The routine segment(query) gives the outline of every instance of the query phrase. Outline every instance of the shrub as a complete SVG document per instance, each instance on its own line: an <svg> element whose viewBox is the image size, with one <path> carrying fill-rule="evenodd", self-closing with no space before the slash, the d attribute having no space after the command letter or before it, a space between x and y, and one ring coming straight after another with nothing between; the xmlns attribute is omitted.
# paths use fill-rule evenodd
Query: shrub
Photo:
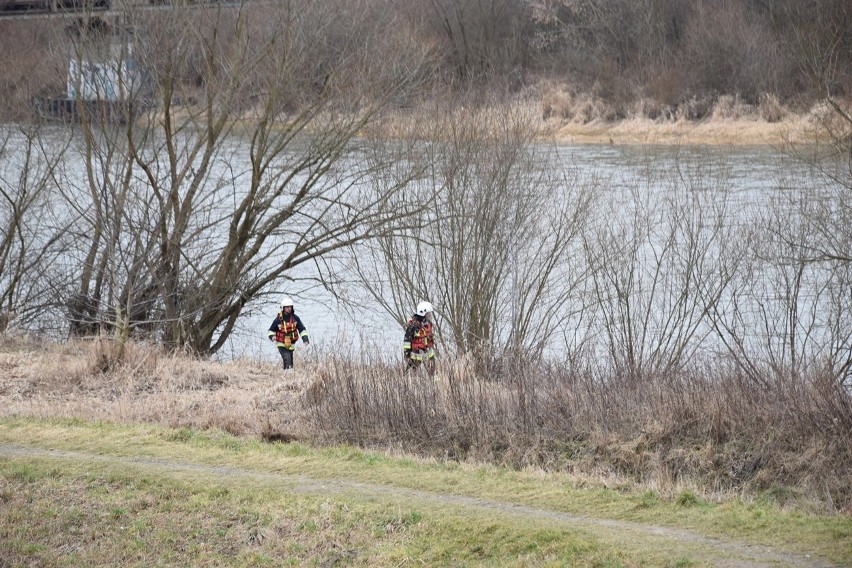
<svg viewBox="0 0 852 568"><path fill-rule="evenodd" d="M743 102L739 95L723 95L718 98L713 106L712 113L713 119L736 120L754 115L754 107Z"/></svg>
<svg viewBox="0 0 852 568"><path fill-rule="evenodd" d="M534 466L597 475L602 471L640 483L651 483L657 488L704 487L735 492L759 492L779 486L800 488L802 498L819 498L830 507L842 509L852 503L852 449L844 440L852 426L852 397L837 384L816 376L794 384L779 382L768 388L723 365L637 377L595 369L581 370L497 359L484 366L443 366L435 379L424 374L403 374L393 367L356 366L341 360L326 366L322 378L325 397L305 397L306 427L319 439L370 446L401 448L428 456L483 460L517 466Z"/></svg>

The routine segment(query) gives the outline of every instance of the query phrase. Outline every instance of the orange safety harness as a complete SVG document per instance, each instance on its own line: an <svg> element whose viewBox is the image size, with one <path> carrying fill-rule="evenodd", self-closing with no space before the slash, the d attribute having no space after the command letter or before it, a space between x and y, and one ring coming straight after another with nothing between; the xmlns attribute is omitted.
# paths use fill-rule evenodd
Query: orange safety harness
<svg viewBox="0 0 852 568"><path fill-rule="evenodd" d="M279 312L278 316L281 322L278 330L275 334L275 341L289 347L291 345L296 343L299 337L296 320L292 315L286 316Z"/></svg>
<svg viewBox="0 0 852 568"><path fill-rule="evenodd" d="M411 319L408 323L409 326L416 326L411 342L411 349L415 351L427 350L430 346L434 344L433 335L433 327L431 322L421 322Z"/></svg>

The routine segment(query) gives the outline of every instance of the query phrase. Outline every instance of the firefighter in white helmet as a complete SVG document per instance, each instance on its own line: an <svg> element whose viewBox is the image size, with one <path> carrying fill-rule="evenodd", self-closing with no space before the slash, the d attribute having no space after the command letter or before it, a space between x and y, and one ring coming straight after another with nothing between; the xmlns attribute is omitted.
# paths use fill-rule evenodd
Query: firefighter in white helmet
<svg viewBox="0 0 852 568"><path fill-rule="evenodd" d="M268 332L269 337L276 345L282 357L285 370L293 368L293 353L300 337L305 346L310 343L309 335L300 318L295 314L293 302L290 297L284 297L281 302L281 308L271 325Z"/></svg>
<svg viewBox="0 0 852 568"><path fill-rule="evenodd" d="M414 369L423 365L430 374L434 374L435 368L434 329L432 324L433 306L429 301L422 301L417 305L415 315L414 313L408 321L404 337L403 347L404 359L408 369Z"/></svg>

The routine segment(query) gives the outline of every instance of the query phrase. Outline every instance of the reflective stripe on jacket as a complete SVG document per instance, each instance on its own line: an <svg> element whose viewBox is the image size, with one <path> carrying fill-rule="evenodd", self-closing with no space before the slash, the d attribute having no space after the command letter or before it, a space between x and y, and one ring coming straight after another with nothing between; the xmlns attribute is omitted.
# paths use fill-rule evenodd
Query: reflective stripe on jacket
<svg viewBox="0 0 852 568"><path fill-rule="evenodd" d="M408 321L403 344L403 348L406 353L413 352L419 352L429 350L434 346L434 329L432 323L423 319L419 316L415 315ZM434 356L434 352L430 357Z"/></svg>
<svg viewBox="0 0 852 568"><path fill-rule="evenodd" d="M431 348L427 348L429 349L418 351L411 351L408 356L409 359L413 361L426 361L435 357L435 351Z"/></svg>
<svg viewBox="0 0 852 568"><path fill-rule="evenodd" d="M286 316L279 312L269 328L268 335L275 342L278 347L285 347L291 350L295 350L295 346L300 336L304 338L308 337L308 332L298 316L294 313L290 314Z"/></svg>

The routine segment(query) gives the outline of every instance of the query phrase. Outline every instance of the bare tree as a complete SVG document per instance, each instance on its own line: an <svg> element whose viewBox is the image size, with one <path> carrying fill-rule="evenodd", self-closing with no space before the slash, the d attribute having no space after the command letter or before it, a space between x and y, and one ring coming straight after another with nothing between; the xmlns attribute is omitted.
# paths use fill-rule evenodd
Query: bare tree
<svg viewBox="0 0 852 568"><path fill-rule="evenodd" d="M799 215L797 211L804 206L785 196L775 197L750 223L755 227L749 248L749 254L726 293L724 301L713 314L714 325L729 353L750 380L764 387L772 386L774 380L797 383L808 377L827 376L840 382L848 380L852 363L852 300L849 264L840 262L827 262L813 257L814 245L822 239L806 215ZM809 202L813 196L802 193L795 199Z"/></svg>
<svg viewBox="0 0 852 568"><path fill-rule="evenodd" d="M4 122L27 122L31 118L33 98L45 95L50 92L61 92L65 78L66 54L53 51L49 48L61 36L64 25L61 19L49 20L42 18L25 19L13 18L1 18L0 23L0 41L4 55L0 64L0 116Z"/></svg>
<svg viewBox="0 0 852 568"><path fill-rule="evenodd" d="M809 255L827 260L849 263L852 259L852 160L852 108L848 101L849 87L852 83L852 8L848 3L831 1L816 8L809 4L787 3L783 5L784 12L790 22L795 22L789 35L788 49L793 53L811 88L816 91L825 108L817 116L814 144L804 149L788 144L788 152L810 166L823 179L824 187L812 200L802 201L808 207L801 212L820 236L819 242L798 243L815 247Z"/></svg>
<svg viewBox="0 0 852 568"><path fill-rule="evenodd" d="M421 225L375 241L371 255L358 254L353 261L362 282L375 300L402 325L416 302L427 298L435 304L443 343L461 353L486 354L525 349L533 358L541 355L558 330L571 293L584 271L577 255L571 258L591 204L591 187L577 184L573 175L559 168L546 146L533 145L535 130L529 116L513 111L488 108L477 112L463 111L446 113L432 125L431 170L415 189L430 196L429 206L421 215Z"/></svg>
<svg viewBox="0 0 852 568"><path fill-rule="evenodd" d="M627 195L613 195L608 208L598 215L599 222L586 236L586 254L590 269L593 299L597 320L592 325L601 338L607 360L624 376L637 377L656 372L667 373L689 363L710 331L709 316L729 285L733 272L724 253L732 240L731 205L724 183L711 188L703 187L700 176L682 172L671 172L658 179L649 172L645 181L627 189Z"/></svg>
<svg viewBox="0 0 852 568"><path fill-rule="evenodd" d="M798 380L807 375L821 374L843 383L849 380L852 367L852 340L849 317L852 300L849 272L852 265L852 113L847 99L852 78L852 9L847 2L831 1L825 3L799 2L781 2L775 9L776 23L782 31L786 49L801 69L805 88L816 93L821 103L815 113L813 144L803 146L787 144L786 151L802 165L807 174L798 178L779 180L781 189L773 202L775 213L767 215L762 224L767 233L763 248L765 269L779 294L775 297L760 296L759 317L767 334L766 340L756 352L776 376Z"/></svg>
<svg viewBox="0 0 852 568"><path fill-rule="evenodd" d="M53 182L57 165L68 142L60 137L44 137L37 126L30 128L4 127L0 132L0 334L13 326L26 328L30 324L43 331L55 331L38 324L37 319L44 315L45 308L54 304L52 285L54 264L59 256L66 237L64 220L55 211L55 194Z"/></svg>
<svg viewBox="0 0 852 568"><path fill-rule="evenodd" d="M525 31L529 23L525 3L517 0L431 0L431 12L425 20L436 37L442 38L443 53L448 66L458 79L478 81L512 76L518 77L526 63Z"/></svg>
<svg viewBox="0 0 852 568"><path fill-rule="evenodd" d="M273 5L248 3L235 7L185 8L151 11L128 9L124 15L128 47L113 49L146 71L154 105L143 105L146 89L132 89L134 79L119 77L129 95L124 107L127 120L119 129L84 115L81 158L87 171L85 184L68 197L88 196L94 213L81 216L93 236L80 271L80 295L96 304L96 310L125 314L138 312L166 345L208 354L222 348L243 309L292 275L292 270L374 236L408 216L417 204L393 199L406 186L417 167L399 168L398 156L371 151L370 139L359 137L396 95L420 75L420 61L410 52L399 66L389 60L377 65L370 59L383 46L381 32L359 19L357 38L341 32L346 20L326 2L307 0ZM345 17L363 19L354 2ZM394 175L382 174L394 166Z"/></svg>
<svg viewBox="0 0 852 568"><path fill-rule="evenodd" d="M779 43L772 31L768 21L746 3L739 0L729 0L722 2L698 2L683 32L683 45L680 55L683 74L689 80L682 86L684 98L690 91L704 97L712 98L724 95L737 95L750 104L758 104L761 94L782 92L785 86L779 78L784 76L788 67L783 57Z"/></svg>

